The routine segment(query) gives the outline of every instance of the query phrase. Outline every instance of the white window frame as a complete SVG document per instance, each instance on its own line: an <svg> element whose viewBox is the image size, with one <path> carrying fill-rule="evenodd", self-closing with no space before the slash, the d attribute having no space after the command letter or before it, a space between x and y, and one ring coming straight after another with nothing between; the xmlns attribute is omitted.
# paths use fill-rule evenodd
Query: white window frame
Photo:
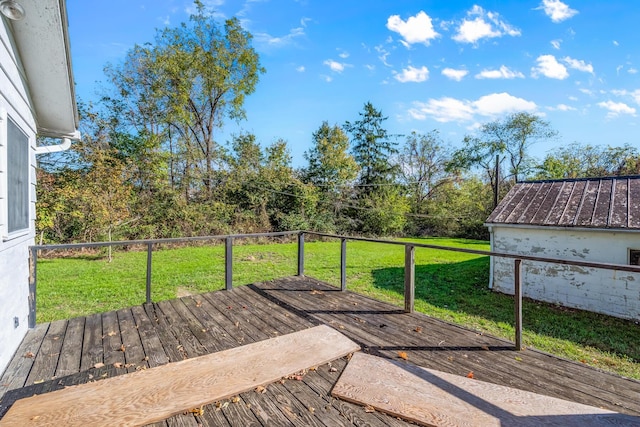
<svg viewBox="0 0 640 427"><path fill-rule="evenodd" d="M27 227L10 233L9 231L8 182L8 124L9 116L5 107L0 106L0 237L2 241L7 241L30 234L31 224L31 211L32 191L30 183L31 179L31 170L28 171L28 202L27 210L28 214ZM25 135L29 144L27 166L31 168L31 145L33 141L28 132L25 132L19 121L12 117L12 121Z"/></svg>

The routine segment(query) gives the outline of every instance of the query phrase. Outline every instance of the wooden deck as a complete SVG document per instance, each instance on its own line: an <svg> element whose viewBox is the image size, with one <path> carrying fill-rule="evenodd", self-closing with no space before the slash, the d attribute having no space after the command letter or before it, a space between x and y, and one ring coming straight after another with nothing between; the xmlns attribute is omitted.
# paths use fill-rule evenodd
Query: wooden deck
<svg viewBox="0 0 640 427"><path fill-rule="evenodd" d="M640 415L640 382L601 372L595 369L532 350L514 352L512 343L487 336L419 314L405 314L397 307L348 292L344 293L314 279L293 277L235 288L231 291L219 291L84 317L38 325L29 332L0 381L0 415L17 398L164 364L239 346L322 324L330 325L362 346L364 352L397 360L399 351L406 352L409 362L425 367L464 376L472 372L476 379L637 416ZM300 380L292 379L271 385L261 392L253 391L241 394L239 398L205 406L203 415L188 414L175 416L155 425L163 426L232 425L305 425L328 426L345 425L400 426L409 424L383 414L366 412L363 407L331 398L330 391L346 364L345 358L306 373Z"/></svg>

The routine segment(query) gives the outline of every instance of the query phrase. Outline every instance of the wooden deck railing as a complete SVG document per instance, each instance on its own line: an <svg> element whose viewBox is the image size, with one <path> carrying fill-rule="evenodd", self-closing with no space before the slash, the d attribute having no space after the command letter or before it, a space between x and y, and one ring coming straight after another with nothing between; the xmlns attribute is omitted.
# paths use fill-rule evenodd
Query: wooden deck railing
<svg viewBox="0 0 640 427"><path fill-rule="evenodd" d="M640 273L640 266L555 259L472 249L451 247L428 244L361 237L355 237L308 231L286 231L282 232L202 236L194 237L86 243L43 245L30 246L29 320L29 328L35 327L36 313L37 265L38 252L42 250L61 250L118 246L127 246L144 245L147 249L146 274L146 303L152 302L152 255L154 245L172 243L225 240L225 290L231 290L233 286L233 240L252 238L297 236L297 276L303 276L305 268L305 234L341 240L340 269L340 287L343 292L347 289L346 264L347 241L360 241L392 245L405 246L404 279L404 306L406 312L414 312L415 286L415 248L425 248L512 259L514 260L514 305L515 349L522 350L522 261L530 261L629 272Z"/></svg>

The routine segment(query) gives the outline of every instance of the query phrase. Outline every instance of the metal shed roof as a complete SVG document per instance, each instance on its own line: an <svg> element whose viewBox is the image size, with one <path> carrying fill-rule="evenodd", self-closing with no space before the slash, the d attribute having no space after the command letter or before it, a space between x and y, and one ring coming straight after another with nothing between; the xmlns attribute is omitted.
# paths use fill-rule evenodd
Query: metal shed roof
<svg viewBox="0 0 640 427"><path fill-rule="evenodd" d="M533 181L517 183L499 204L486 221L487 225L503 224L568 227L618 229L640 229L640 176L633 176L563 180Z"/></svg>

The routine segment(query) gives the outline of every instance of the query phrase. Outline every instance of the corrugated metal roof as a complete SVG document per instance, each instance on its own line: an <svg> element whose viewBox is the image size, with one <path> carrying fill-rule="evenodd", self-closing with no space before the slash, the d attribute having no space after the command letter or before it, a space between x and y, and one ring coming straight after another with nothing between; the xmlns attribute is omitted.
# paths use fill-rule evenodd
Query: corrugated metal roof
<svg viewBox="0 0 640 427"><path fill-rule="evenodd" d="M533 181L518 183L512 188L487 219L487 224L512 224L550 226L625 229L640 229L640 176L634 176L545 181Z"/></svg>

